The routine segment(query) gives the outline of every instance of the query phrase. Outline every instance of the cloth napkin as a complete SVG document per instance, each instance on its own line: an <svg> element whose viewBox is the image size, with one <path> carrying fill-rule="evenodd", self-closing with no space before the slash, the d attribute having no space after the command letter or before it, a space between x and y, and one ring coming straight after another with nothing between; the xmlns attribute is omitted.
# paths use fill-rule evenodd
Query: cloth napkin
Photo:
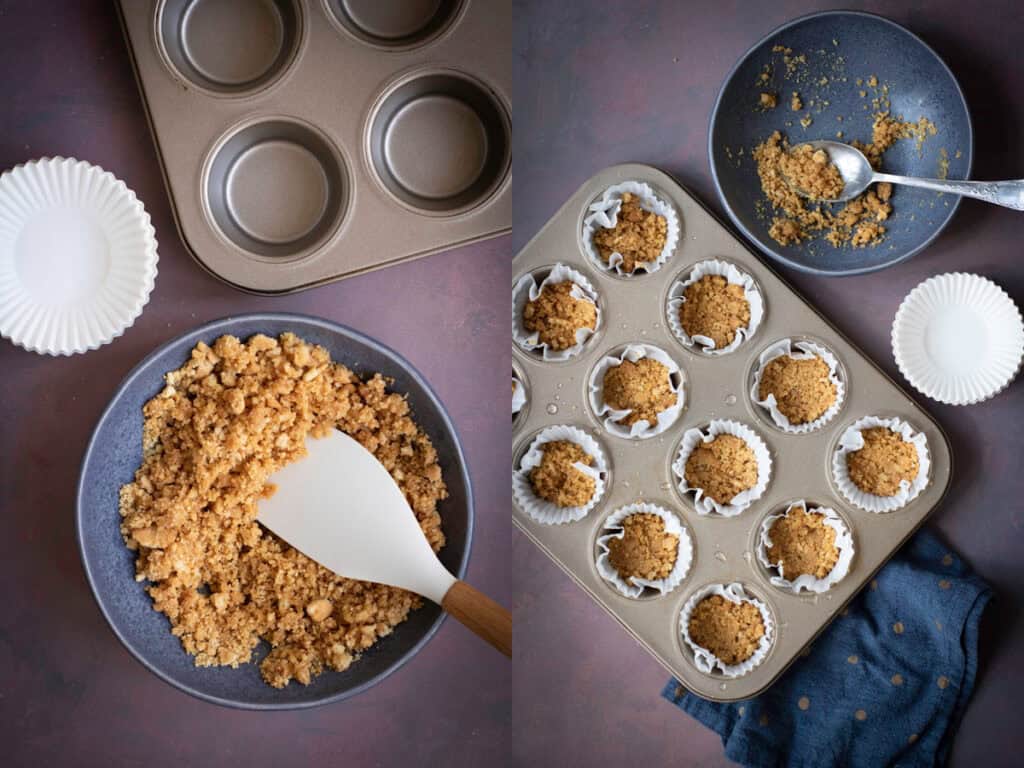
<svg viewBox="0 0 1024 768"><path fill-rule="evenodd" d="M674 679L661 692L666 699L721 735L727 758L751 768L823 768L830 766L878 768L885 766L925 767L943 765L976 680L978 624L992 590L934 535L922 529L906 544L832 624L767 692L749 701L727 704L711 702L689 693Z"/></svg>

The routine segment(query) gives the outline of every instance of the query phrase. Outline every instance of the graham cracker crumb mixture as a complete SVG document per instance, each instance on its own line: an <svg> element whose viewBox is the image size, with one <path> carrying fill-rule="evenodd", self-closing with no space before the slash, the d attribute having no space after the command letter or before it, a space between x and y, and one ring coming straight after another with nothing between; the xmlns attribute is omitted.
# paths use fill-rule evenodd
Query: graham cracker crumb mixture
<svg viewBox="0 0 1024 768"><path fill-rule="evenodd" d="M641 420L647 420L650 425L656 424L659 413L676 405L678 396L672 389L669 370L664 364L650 358L642 358L635 363L625 360L619 365L606 371L603 382L603 395L605 403L616 410L630 410L631 412L616 423L631 426Z"/></svg>
<svg viewBox="0 0 1024 768"><path fill-rule="evenodd" d="M845 185L839 170L831 161L827 152L822 149L815 149L808 144L801 144L779 156L779 167L783 175L791 184L814 200L831 200L842 196Z"/></svg>
<svg viewBox="0 0 1024 768"><path fill-rule="evenodd" d="M537 333L540 341L555 350L569 349L577 344L576 334L579 329L596 329L597 311L596 304L588 299L575 298L570 294L576 284L570 280L559 283L545 285L537 299L527 302L523 309L523 320L526 330Z"/></svg>
<svg viewBox="0 0 1024 768"><path fill-rule="evenodd" d="M702 489L705 494L720 504L728 504L738 494L755 486L758 480L757 460L751 447L741 438L727 434L720 434L709 442L701 442L687 458L684 474L686 482L692 487Z"/></svg>
<svg viewBox="0 0 1024 768"><path fill-rule="evenodd" d="M774 394L778 409L794 425L812 422L819 418L835 403L837 395L836 385L830 378L829 365L818 355L810 359L795 359L788 355L783 355L768 362L763 369L757 397L762 401Z"/></svg>
<svg viewBox="0 0 1024 768"><path fill-rule="evenodd" d="M731 283L722 275L706 275L685 288L684 300L679 309L679 319L684 331L691 336L698 335L712 338L718 350L734 342L737 329L748 327L750 322L750 305L745 295L743 286Z"/></svg>
<svg viewBox="0 0 1024 768"><path fill-rule="evenodd" d="M665 245L667 238L667 222L664 216L644 210L640 205L638 197L625 191L617 216L614 228L599 228L594 232L593 242L602 260L608 263L613 253L618 252L623 258L621 269L628 273L634 272L637 267L657 260Z"/></svg>
<svg viewBox="0 0 1024 768"><path fill-rule="evenodd" d="M433 445L413 420L404 396L387 392L385 380L378 373L363 382L345 366L332 362L326 350L287 332L277 339L257 334L244 343L232 336L222 336L210 347L200 342L182 367L165 375L166 388L143 406L143 464L120 492L121 533L129 549L136 551L136 580L150 582L146 589L197 666L233 666L249 662L261 637L273 648L259 666L264 681L279 689L293 679L305 684L326 669L343 670L421 604L420 598L401 589L341 578L300 553L256 523L257 502L277 490L266 480L273 472L305 455L306 435L321 436L338 427L369 449L399 483L434 551L445 545L436 503L448 495Z"/></svg>
<svg viewBox="0 0 1024 768"><path fill-rule="evenodd" d="M803 109L803 104L798 92L793 91L790 102L790 107L791 111L798 112Z"/></svg>
<svg viewBox="0 0 1024 768"><path fill-rule="evenodd" d="M820 513L809 513L801 507L791 507L787 515L776 520L770 528L769 535L772 544L767 553L769 562L779 564L780 575L791 581L807 573L817 579L823 579L830 573L838 561L839 550L835 545L836 531L824 522L826 517Z"/></svg>
<svg viewBox="0 0 1024 768"><path fill-rule="evenodd" d="M620 523L625 533L621 539L613 538L608 541L609 562L626 582L631 582L635 577L652 581L666 578L674 568L678 552L679 536L666 532L664 520L658 515L647 513L637 513L627 517Z"/></svg>
<svg viewBox="0 0 1024 768"><path fill-rule="evenodd" d="M777 105L777 95L769 92L762 92L759 99L759 103L762 108L766 110L774 109Z"/></svg>
<svg viewBox="0 0 1024 768"><path fill-rule="evenodd" d="M756 652L765 633L763 617L755 604L745 601L736 604L718 595L711 595L698 602L690 616L688 626L690 638L698 645L706 649L727 665L735 665L747 660Z"/></svg>
<svg viewBox="0 0 1024 768"><path fill-rule="evenodd" d="M530 483L537 496L559 507L583 507L593 498L596 488L596 481L573 465L580 463L590 467L595 460L578 445L570 441L552 441L542 445L542 462L530 471Z"/></svg>
<svg viewBox="0 0 1024 768"><path fill-rule="evenodd" d="M873 427L862 431L864 447L846 455L849 478L862 491L873 495L891 497L898 493L901 480L912 482L917 477L920 467L915 445L904 440L901 435L885 427Z"/></svg>

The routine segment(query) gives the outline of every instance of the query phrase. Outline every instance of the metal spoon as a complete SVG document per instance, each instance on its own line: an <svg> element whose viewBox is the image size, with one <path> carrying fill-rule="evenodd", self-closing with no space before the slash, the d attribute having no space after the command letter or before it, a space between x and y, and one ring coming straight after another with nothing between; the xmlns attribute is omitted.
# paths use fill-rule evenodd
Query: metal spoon
<svg viewBox="0 0 1024 768"><path fill-rule="evenodd" d="M850 145L838 141L822 140L806 142L809 147L826 151L831 161L837 168L844 182L844 189L839 197L823 202L844 202L861 194L871 184L877 182L888 182L980 199L987 202L1018 210L1024 210L1024 180L1015 180L991 182L929 179L881 173L874 170L862 152ZM806 198L808 194L793 183L793 189Z"/></svg>

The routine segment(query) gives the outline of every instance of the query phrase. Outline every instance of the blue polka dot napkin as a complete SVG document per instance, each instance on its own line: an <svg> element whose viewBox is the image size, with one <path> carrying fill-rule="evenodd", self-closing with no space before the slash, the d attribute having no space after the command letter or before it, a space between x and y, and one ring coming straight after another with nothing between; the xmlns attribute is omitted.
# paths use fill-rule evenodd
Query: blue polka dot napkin
<svg viewBox="0 0 1024 768"><path fill-rule="evenodd" d="M934 766L943 765L975 683L979 621L992 590L933 535L922 529L909 541L800 659L765 693L748 701L729 704L714 703L689 693L675 680L670 680L661 695L720 735L728 758L751 768L824 768L828 766L879 768L886 766Z"/></svg>

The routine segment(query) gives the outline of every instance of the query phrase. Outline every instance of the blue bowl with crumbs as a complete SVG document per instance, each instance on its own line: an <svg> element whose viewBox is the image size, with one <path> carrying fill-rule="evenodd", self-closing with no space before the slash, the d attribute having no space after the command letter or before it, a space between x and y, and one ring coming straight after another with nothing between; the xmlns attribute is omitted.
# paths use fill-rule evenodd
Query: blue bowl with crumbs
<svg viewBox="0 0 1024 768"><path fill-rule="evenodd" d="M834 246L821 236L782 246L768 235L774 211L763 195L752 150L778 129L792 145L815 139L871 142L873 114L882 110L913 124L923 117L935 126L935 133L918 142L914 137L899 140L883 154L882 171L926 177L970 178L974 136L968 107L954 75L931 47L907 29L883 17L862 12L834 11L803 16L771 32L744 55L728 75L712 111L709 133L709 156L716 189L732 222L768 256L787 266L806 272L828 275L851 275L879 270L904 261L925 248L949 222L959 205L959 197L899 186L894 187L884 238L875 245L854 247L847 242ZM776 106L761 102L761 93L775 95ZM799 109L793 110L793 92L798 93Z"/></svg>
<svg viewBox="0 0 1024 768"><path fill-rule="evenodd" d="M243 339L258 333L276 337L287 331L327 349L332 359L365 376L377 372L393 380L389 390L407 394L413 417L433 441L450 496L438 505L447 542L439 554L443 564L461 578L467 566L473 526L471 489L462 448L445 409L423 377L396 352L347 327L308 316L276 313L243 315L211 322L161 346L132 370L118 388L93 433L83 461L77 495L76 522L82 561L97 603L116 636L139 661L160 678L190 694L216 704L259 710L303 708L348 698L378 683L412 658L437 631L445 616L436 605L427 602L342 672L326 671L304 686L294 681L282 689L272 688L261 679L257 665L270 649L263 641L253 654L253 662L234 669L227 667L197 668L172 632L167 617L155 611L143 584L135 582L134 553L127 549L119 532L119 488L132 480L142 458L143 404L163 389L165 374L182 366L199 340L209 344L226 333Z"/></svg>

